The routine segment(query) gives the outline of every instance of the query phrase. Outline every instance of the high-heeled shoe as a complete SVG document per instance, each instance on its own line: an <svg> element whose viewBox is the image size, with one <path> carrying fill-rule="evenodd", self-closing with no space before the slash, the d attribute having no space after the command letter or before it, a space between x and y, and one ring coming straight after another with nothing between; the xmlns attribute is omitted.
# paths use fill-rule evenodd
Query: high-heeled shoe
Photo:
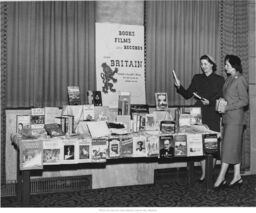
<svg viewBox="0 0 256 213"><path fill-rule="evenodd" d="M205 178L201 179L198 179L197 182L199 183L203 183L205 180Z"/></svg>
<svg viewBox="0 0 256 213"><path fill-rule="evenodd" d="M233 188L238 187L240 191L241 185L242 187L243 181L241 177L240 179L233 183L234 184L229 184L228 186L229 188Z"/></svg>
<svg viewBox="0 0 256 213"><path fill-rule="evenodd" d="M227 184L226 180L225 179L217 186L215 186L213 187L214 191L219 191L221 189L225 188Z"/></svg>

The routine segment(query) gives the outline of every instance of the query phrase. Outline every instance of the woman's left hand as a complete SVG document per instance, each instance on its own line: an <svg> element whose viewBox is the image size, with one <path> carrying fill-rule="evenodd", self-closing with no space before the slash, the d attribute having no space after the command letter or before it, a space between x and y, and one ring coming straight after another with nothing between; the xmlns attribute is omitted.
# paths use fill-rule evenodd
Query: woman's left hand
<svg viewBox="0 0 256 213"><path fill-rule="evenodd" d="M203 98L201 101L203 104L204 105L209 105L209 103L210 103L208 99Z"/></svg>

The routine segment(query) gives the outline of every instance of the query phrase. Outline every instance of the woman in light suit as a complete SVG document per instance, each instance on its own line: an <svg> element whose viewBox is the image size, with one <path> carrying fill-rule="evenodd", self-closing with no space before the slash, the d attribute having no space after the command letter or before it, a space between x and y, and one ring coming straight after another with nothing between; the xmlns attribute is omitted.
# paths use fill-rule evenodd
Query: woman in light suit
<svg viewBox="0 0 256 213"><path fill-rule="evenodd" d="M221 169L217 179L214 185L214 189L220 189L226 185L225 175L230 164L234 166L234 175L231 181L228 186L231 187L237 186L241 186L243 182L240 172L241 159L242 137L243 130L244 124L244 107L248 105L249 101L248 94L248 84L245 78L242 74L242 70L241 61L239 57L234 55L226 55L225 60L225 69L228 76L223 87L223 96L227 104L219 113L223 113L223 123L224 127L223 132L222 154L221 159L222 160Z"/></svg>

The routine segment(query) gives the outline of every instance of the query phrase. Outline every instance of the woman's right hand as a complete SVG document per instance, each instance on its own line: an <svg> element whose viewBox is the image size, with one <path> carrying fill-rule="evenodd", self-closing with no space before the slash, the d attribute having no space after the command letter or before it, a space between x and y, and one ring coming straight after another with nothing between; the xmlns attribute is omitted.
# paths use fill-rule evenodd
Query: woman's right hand
<svg viewBox="0 0 256 213"><path fill-rule="evenodd" d="M181 84L179 79L176 79L174 82L175 86L179 88L180 88Z"/></svg>

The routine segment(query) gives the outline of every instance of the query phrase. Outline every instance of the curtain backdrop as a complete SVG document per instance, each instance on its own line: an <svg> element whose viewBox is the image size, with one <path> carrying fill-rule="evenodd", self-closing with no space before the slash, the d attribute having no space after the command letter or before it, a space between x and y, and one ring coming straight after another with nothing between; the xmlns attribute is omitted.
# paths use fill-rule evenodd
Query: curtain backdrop
<svg viewBox="0 0 256 213"><path fill-rule="evenodd" d="M224 64L224 58L226 54L233 54L238 56L241 58L243 70L243 74L248 80L249 72L249 67L248 38L248 2L235 0L229 1L221 0L219 3L219 26L220 42L219 40L221 46L219 55L222 61L221 63ZM250 167L250 125L250 118L249 107L246 113L246 127L244 132L243 141L242 166L241 164L243 170L248 170Z"/></svg>
<svg viewBox="0 0 256 213"><path fill-rule="evenodd" d="M181 96L177 94L174 87L174 83L171 72L174 68L183 85L187 88L191 81L193 75L201 72L200 67L200 56L204 54L209 54L216 58L218 51L218 2L214 1L146 1L145 6L145 21L146 43L146 95L148 104L155 105L154 92L168 92L169 105L188 105L193 103L192 100L185 101Z"/></svg>
<svg viewBox="0 0 256 213"><path fill-rule="evenodd" d="M95 2L90 1L72 2L8 2L8 27L7 31L8 35L7 43L8 49L7 95L6 97L7 107L29 107L62 106L67 103L67 85L79 85L81 92L81 102L85 103L86 92L88 89L95 90L95 13L94 6Z"/></svg>
<svg viewBox="0 0 256 213"><path fill-rule="evenodd" d="M5 181L5 146L6 148L5 140L5 136L6 130L5 126L6 120L5 114L6 98L6 83L7 63L7 4L1 2L0 5L1 23L0 27L1 31L1 59L0 57L1 64L0 71L1 75L0 80L1 78L1 90L0 88L1 96L1 145L1 184L6 182Z"/></svg>

